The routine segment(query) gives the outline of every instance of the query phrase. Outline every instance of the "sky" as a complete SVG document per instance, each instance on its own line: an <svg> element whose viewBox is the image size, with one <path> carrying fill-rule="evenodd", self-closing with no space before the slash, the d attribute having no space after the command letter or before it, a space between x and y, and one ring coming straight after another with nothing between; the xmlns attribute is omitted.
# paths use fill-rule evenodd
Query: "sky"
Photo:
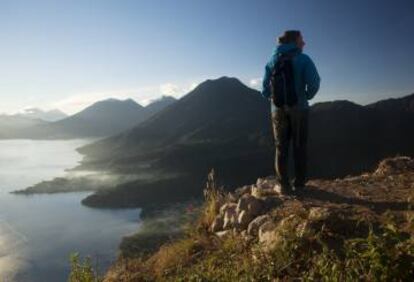
<svg viewBox="0 0 414 282"><path fill-rule="evenodd" d="M58 0L52 1L32 0L0 0L0 113L13 113L32 106L47 109L58 108L69 114L75 113L96 101L112 97L122 99L131 98L145 105L151 100L164 95L172 95L178 98L187 93L202 81L223 76L237 77L248 86L259 89L265 66L276 44L276 37L288 29L298 29L302 31L306 45L304 50L314 61L322 79L320 91L311 102L345 99L364 104L391 97L399 97L414 93L414 0L350 0L346 1L310 0L201 0L121 0Z"/></svg>

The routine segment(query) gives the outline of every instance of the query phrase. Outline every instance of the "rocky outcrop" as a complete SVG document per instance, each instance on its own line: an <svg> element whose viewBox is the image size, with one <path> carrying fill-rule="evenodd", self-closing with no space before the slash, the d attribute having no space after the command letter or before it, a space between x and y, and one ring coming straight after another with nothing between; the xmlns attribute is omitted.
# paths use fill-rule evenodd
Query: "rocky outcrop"
<svg viewBox="0 0 414 282"><path fill-rule="evenodd" d="M384 180L376 182L374 178L385 177L392 182L400 173L404 173L414 179L414 159L404 156L384 159L373 173L365 173L358 176L350 176L343 179L327 180L314 180L308 181L305 194L299 198L294 196L283 196L279 194L278 186L275 177L259 178L255 184L241 187L229 195L230 202L224 203L220 208L220 212L211 225L210 231L221 237L225 234L239 234L247 238L257 238L265 250L270 250L288 237L292 239L292 234L285 234L286 230L290 230L295 236L300 237L311 232L317 232L321 227L321 223L332 229L345 232L350 225L349 218L357 215L346 213L351 205L356 205L362 208L369 208L365 212L364 216L374 221L376 209L383 210L405 205L388 202L384 199L376 199L377 195L388 196L382 190L391 189L392 183L384 188ZM404 193L398 193L402 202L406 199L411 190L405 190ZM414 188L414 184L408 180L404 180L409 185L408 189Z"/></svg>
<svg viewBox="0 0 414 282"><path fill-rule="evenodd" d="M266 216L262 216L282 202L279 197L278 192L274 189L276 182L272 176L267 178L259 178L256 184L246 186L236 189L234 193L230 193L227 198L231 200L222 205L219 213L214 220L209 229L214 233L222 235L222 231L233 229L236 231L241 232L245 230L248 234L256 234L258 229L264 218L269 218Z"/></svg>
<svg viewBox="0 0 414 282"><path fill-rule="evenodd" d="M398 157L385 159L379 163L378 167L374 173L375 176L383 176L392 174L396 174L405 172L409 170L414 170L414 159L411 158L406 156L400 156Z"/></svg>
<svg viewBox="0 0 414 282"><path fill-rule="evenodd" d="M324 277L338 281L411 281L414 273L413 237L414 233L414 172L413 159L408 157L387 158L380 163L375 171L333 180L313 179L307 182L306 188L300 197L282 196L277 193L275 179L271 177L261 178L253 185L247 185L237 189L229 195L223 193L223 197L218 197L213 215L210 208L200 215L207 215L208 221L201 221L204 225L197 225L198 230L180 241L165 246L147 260L121 261L109 271L105 281L165 281L190 280L195 277L207 281L263 281L263 276L272 281L288 281L295 280L299 277L307 277L313 281L322 281ZM381 280L372 276L374 269L383 269ZM347 276L350 268L354 270L352 276ZM208 202L207 208L215 204Z"/></svg>

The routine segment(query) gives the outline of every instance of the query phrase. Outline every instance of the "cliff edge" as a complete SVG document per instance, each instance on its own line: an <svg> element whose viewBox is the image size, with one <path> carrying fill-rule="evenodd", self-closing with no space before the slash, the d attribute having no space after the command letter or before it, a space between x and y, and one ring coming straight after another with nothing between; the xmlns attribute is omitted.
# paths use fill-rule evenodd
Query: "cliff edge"
<svg viewBox="0 0 414 282"><path fill-rule="evenodd" d="M375 171L333 180L314 179L307 182L307 189L300 197L280 196L275 187L275 179L271 177L258 179L255 184L238 188L232 193L226 193L216 185L214 174L210 173L205 192L206 201L199 211L198 219L189 226L182 238L165 244L155 253L133 257L120 257L106 275L105 281L290 281L409 281L414 275L414 158L399 156L382 160Z"/></svg>

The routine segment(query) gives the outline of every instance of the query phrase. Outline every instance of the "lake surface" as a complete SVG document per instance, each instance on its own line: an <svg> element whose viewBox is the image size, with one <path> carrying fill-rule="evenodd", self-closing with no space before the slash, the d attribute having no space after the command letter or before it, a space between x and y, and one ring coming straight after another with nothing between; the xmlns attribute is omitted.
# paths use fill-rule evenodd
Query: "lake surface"
<svg viewBox="0 0 414 282"><path fill-rule="evenodd" d="M93 209L82 206L79 202L89 194L82 192L45 195L13 195L8 192L22 189L44 180L49 180L58 176L65 176L65 169L74 167L82 157L74 149L90 142L86 140L54 141L7 140L0 142L0 281L67 281L69 270L69 255L73 252L79 252L81 256L91 255L94 266L98 264L98 270L102 273L116 257L118 246L123 236L136 232L140 224L139 215L140 209L107 210Z"/></svg>

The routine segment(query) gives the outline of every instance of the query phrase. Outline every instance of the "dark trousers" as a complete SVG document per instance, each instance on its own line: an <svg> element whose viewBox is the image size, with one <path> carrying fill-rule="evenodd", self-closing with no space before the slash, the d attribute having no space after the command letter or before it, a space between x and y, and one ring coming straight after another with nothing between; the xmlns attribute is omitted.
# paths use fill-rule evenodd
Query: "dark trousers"
<svg viewBox="0 0 414 282"><path fill-rule="evenodd" d="M290 142L292 142L293 148L293 154L295 175L294 186L304 186L306 181L307 151L308 119L309 113L309 109L299 109L297 106L289 108L277 108L276 112L272 114L272 122L275 141L275 163L276 177L282 186L289 186L288 165L288 155Z"/></svg>

